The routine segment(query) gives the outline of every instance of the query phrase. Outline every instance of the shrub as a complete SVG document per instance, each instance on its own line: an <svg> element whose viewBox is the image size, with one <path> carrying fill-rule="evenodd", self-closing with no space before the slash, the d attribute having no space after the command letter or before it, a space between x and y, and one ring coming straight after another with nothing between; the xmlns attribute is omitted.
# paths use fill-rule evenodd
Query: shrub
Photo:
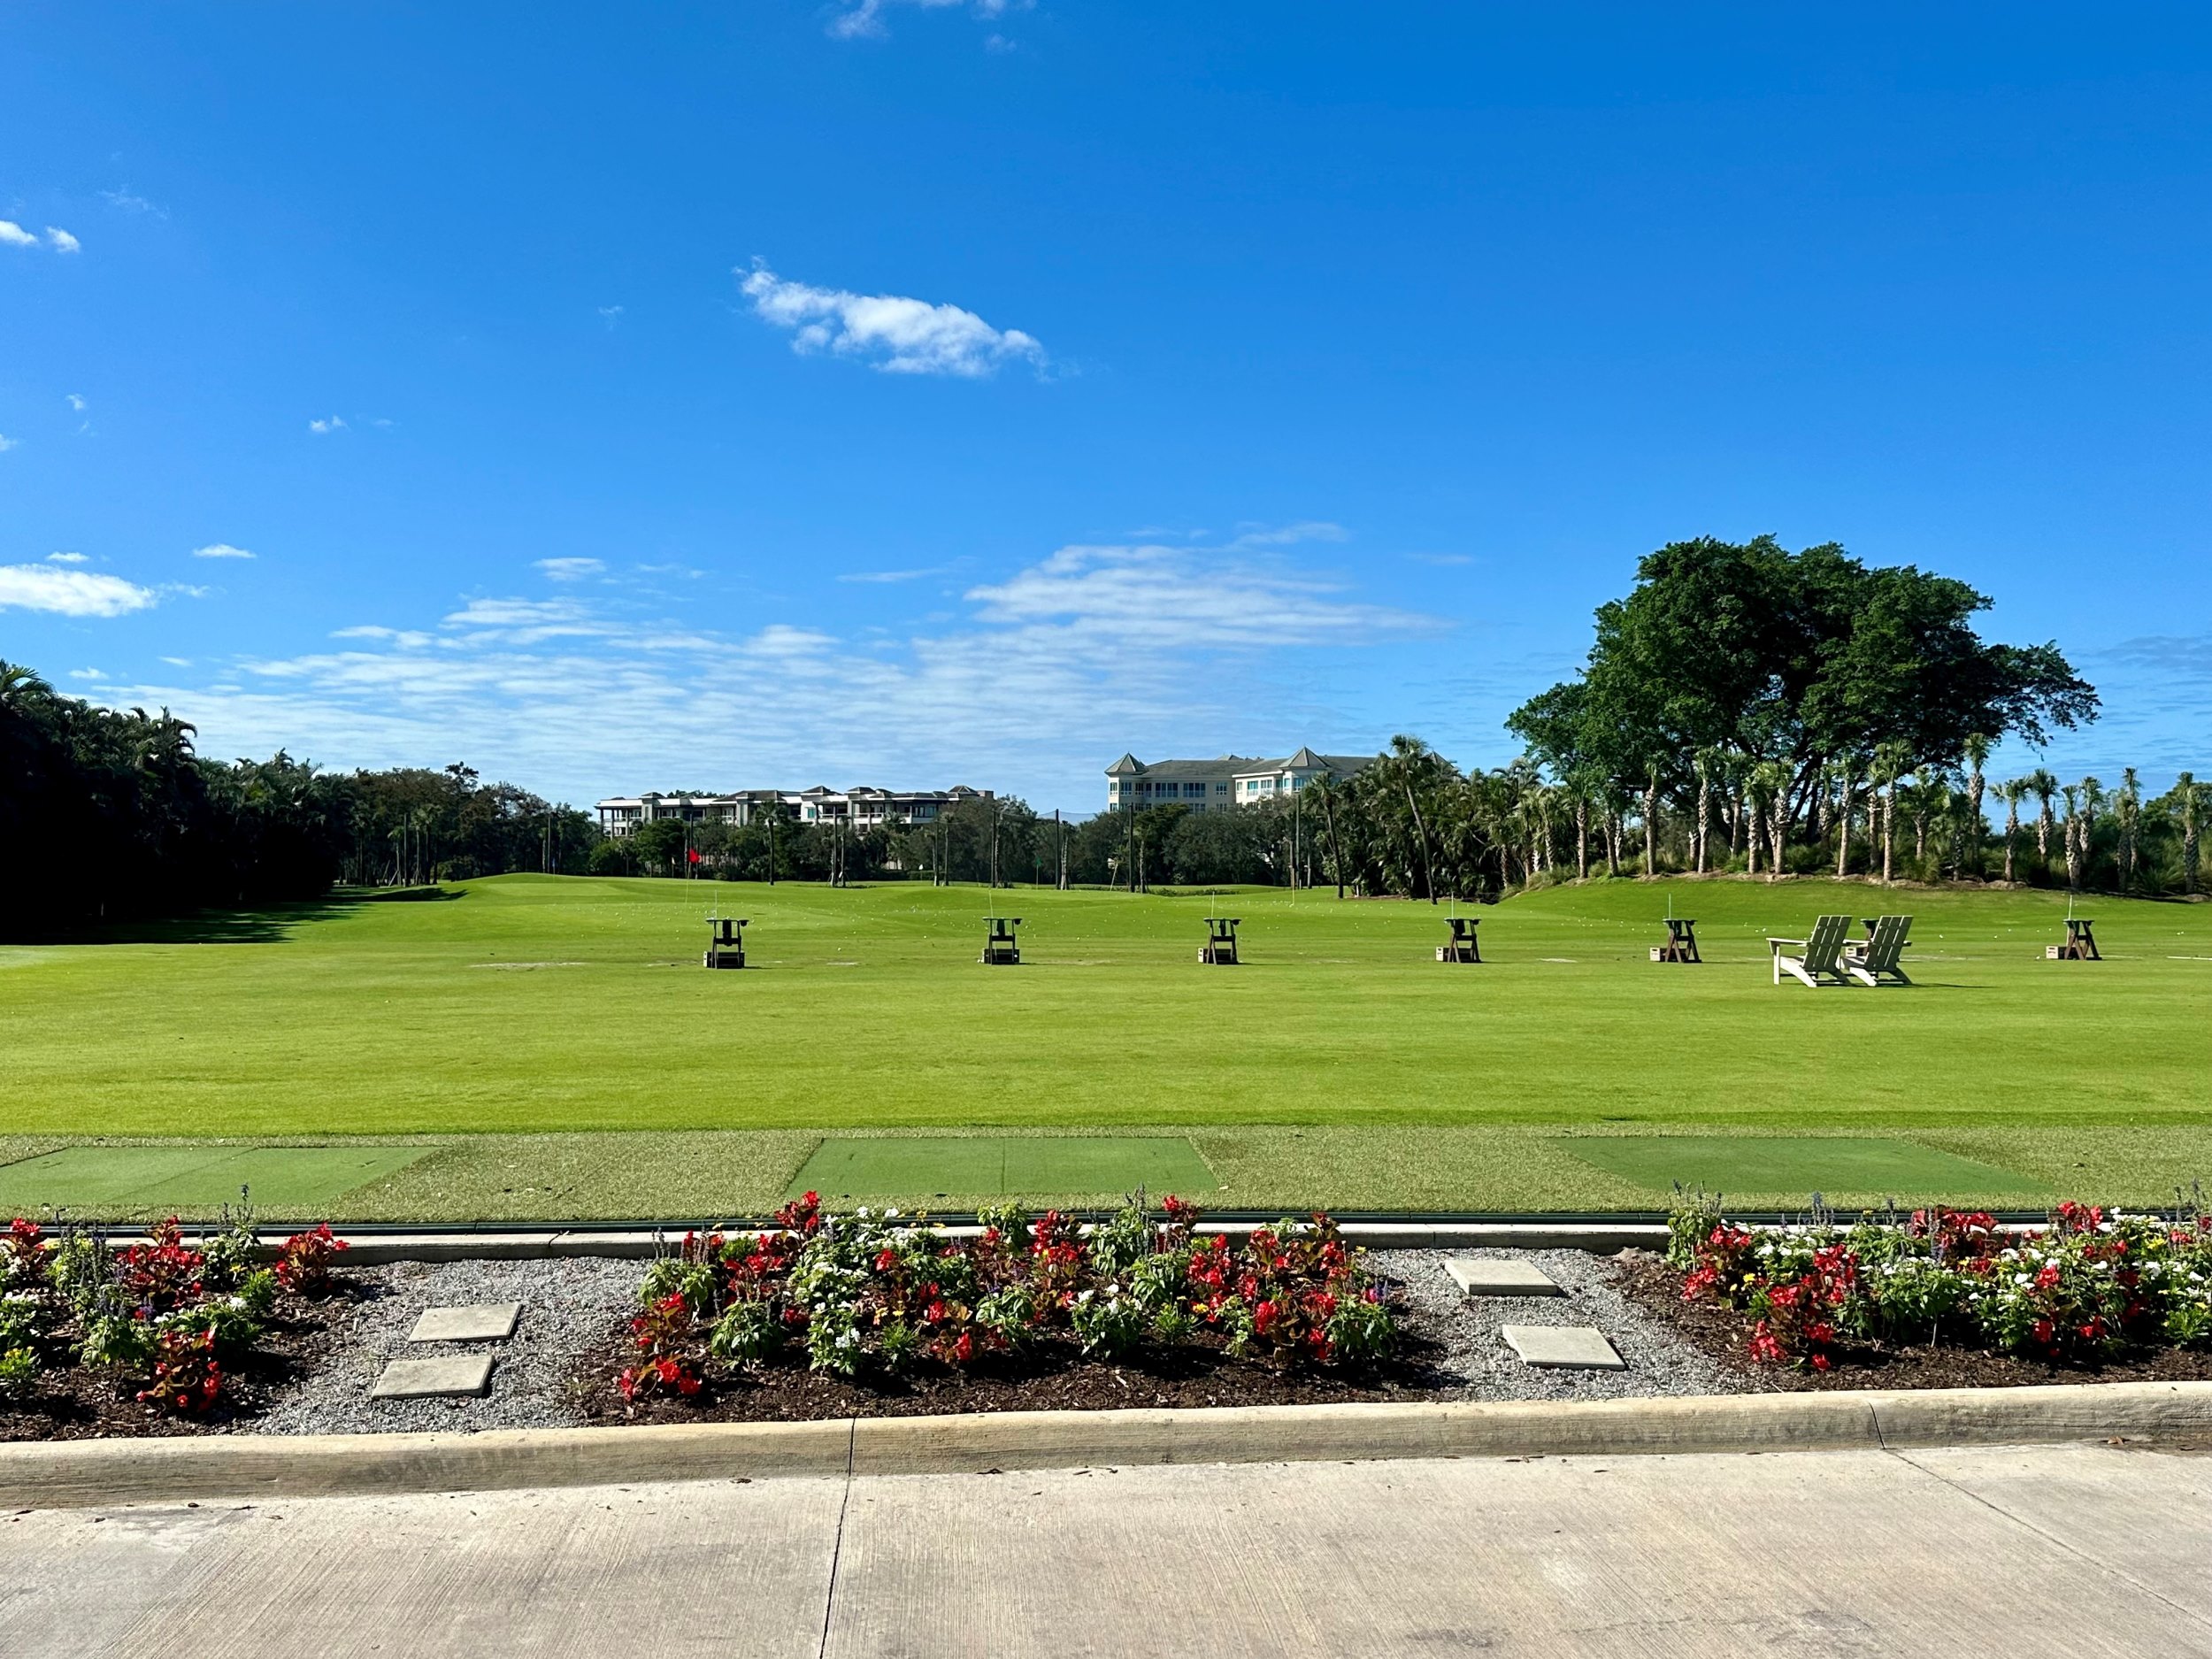
<svg viewBox="0 0 2212 1659"><path fill-rule="evenodd" d="M147 1387L137 1392L137 1401L181 1414L199 1413L211 1408L220 1394L222 1371L216 1356L214 1332L180 1325L163 1330L157 1335L151 1378Z"/></svg>
<svg viewBox="0 0 2212 1659"><path fill-rule="evenodd" d="M40 1363L36 1350L28 1346L7 1347L0 1344L0 1399L19 1401L29 1395L35 1388Z"/></svg>
<svg viewBox="0 0 2212 1659"><path fill-rule="evenodd" d="M1755 1317L1749 1350L1755 1360L1829 1367L1840 1335L1932 1343L1950 1338L2055 1362L2093 1361L2144 1344L2212 1342L2212 1220L2114 1215L2071 1202L2059 1205L2047 1227L2008 1236L1987 1212L1916 1211L1907 1225L1749 1228L1718 1218L1701 1203L1682 1205L1671 1221L1671 1236L1683 1241L1683 1298L1715 1297Z"/></svg>
<svg viewBox="0 0 2212 1659"><path fill-rule="evenodd" d="M147 1239L127 1247L115 1259L115 1280L126 1297L163 1313L202 1292L204 1259L200 1252L183 1242L178 1217L173 1216L150 1228Z"/></svg>
<svg viewBox="0 0 2212 1659"><path fill-rule="evenodd" d="M323 1295L331 1288L330 1274L337 1256L350 1247L334 1237L327 1222L311 1231L297 1233L288 1237L280 1244L274 1274L282 1287L296 1295L313 1297Z"/></svg>
<svg viewBox="0 0 2212 1659"><path fill-rule="evenodd" d="M651 1304L632 1321L632 1333L640 1356L636 1363L621 1373L617 1383L626 1399L632 1400L664 1387L686 1395L697 1393L703 1385L700 1374L687 1350L696 1323L690 1308L681 1294L672 1294Z"/></svg>
<svg viewBox="0 0 2212 1659"><path fill-rule="evenodd" d="M134 1311L111 1310L96 1314L86 1322L76 1348L81 1362L88 1367L131 1373L143 1372L153 1363L157 1346L156 1331L151 1320Z"/></svg>
<svg viewBox="0 0 2212 1659"><path fill-rule="evenodd" d="M24 1289L40 1286L47 1283L54 1247L36 1224L19 1217L12 1221L7 1233L0 1238L0 1284Z"/></svg>

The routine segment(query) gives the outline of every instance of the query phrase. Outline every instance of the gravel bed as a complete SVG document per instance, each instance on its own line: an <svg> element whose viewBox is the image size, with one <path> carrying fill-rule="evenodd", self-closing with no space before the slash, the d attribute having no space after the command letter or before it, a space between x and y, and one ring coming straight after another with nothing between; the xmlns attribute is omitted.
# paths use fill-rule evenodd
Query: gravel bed
<svg viewBox="0 0 2212 1659"><path fill-rule="evenodd" d="M1472 1249L1448 1251L1375 1251L1369 1257L1374 1270L1404 1283L1414 1332L1445 1346L1437 1369L1455 1381L1439 1397L1470 1400L1575 1400L1740 1393L1744 1386L1675 1332L1655 1321L1621 1293L1604 1258L1578 1250L1527 1251ZM1506 1325L1594 1325L1607 1336L1629 1367L1624 1371L1546 1370L1527 1365L1506 1345L1500 1330ZM1442 1264L1448 1256L1532 1261L1568 1293L1564 1297L1466 1297L1450 1279Z"/></svg>
<svg viewBox="0 0 2212 1659"><path fill-rule="evenodd" d="M360 1304L353 1328L316 1374L288 1390L250 1428L265 1433L316 1433L563 1426L580 1421L573 1382L582 1358L633 1309L643 1264L634 1260L575 1260L397 1264L352 1274L377 1292ZM1605 1261L1581 1251L1374 1251L1372 1267L1404 1284L1411 1333L1440 1347L1433 1362L1444 1400L1569 1400L1741 1392L1742 1384L1622 1295ZM481 1399L372 1402L367 1392L389 1359L468 1351L495 1355L490 1394ZM1623 1372L1537 1370L1518 1360L1499 1333L1505 1324L1595 1325L1630 1365ZM1466 1298L1442 1267L1447 1253L1532 1260L1571 1293L1563 1298ZM426 1307L519 1301L524 1308L515 1335L504 1342L411 1346L406 1339L419 1314Z"/></svg>
<svg viewBox="0 0 2212 1659"><path fill-rule="evenodd" d="M642 1266L636 1261L567 1259L553 1261L404 1263L349 1273L381 1292L360 1304L353 1331L315 1374L291 1388L250 1427L262 1433L327 1433L564 1426L578 1420L568 1388L581 1355L602 1341L620 1314L633 1310ZM390 1359L488 1351L496 1356L488 1394L482 1398L371 1402L367 1393ZM518 1302L523 1309L513 1337L500 1342L411 1345L406 1339L419 1315L427 1307Z"/></svg>

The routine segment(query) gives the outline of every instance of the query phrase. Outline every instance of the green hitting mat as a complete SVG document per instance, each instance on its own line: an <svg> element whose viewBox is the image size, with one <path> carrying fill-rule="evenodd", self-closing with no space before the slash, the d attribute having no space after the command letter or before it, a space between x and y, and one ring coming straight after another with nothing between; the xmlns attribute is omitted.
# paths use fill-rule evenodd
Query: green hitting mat
<svg viewBox="0 0 2212 1659"><path fill-rule="evenodd" d="M1966 1193L2040 1197L2050 1191L2042 1182L2010 1171L1907 1141L1886 1138L1687 1136L1563 1136L1554 1144L1583 1162L1647 1188L1670 1191L1674 1184L1727 1194L1874 1194L1893 1195L1902 1202L1926 1195Z"/></svg>
<svg viewBox="0 0 2212 1659"><path fill-rule="evenodd" d="M1210 1192L1217 1179L1187 1140L1180 1137L855 1137L826 1139L802 1167L790 1189L793 1195L815 1190L828 1202L872 1198L915 1200L1010 1195L1122 1194L1141 1186L1155 1195Z"/></svg>
<svg viewBox="0 0 2212 1659"><path fill-rule="evenodd" d="M0 1214L41 1215L50 1206L93 1215L145 1211L210 1212L224 1203L236 1203L244 1187L256 1208L310 1209L399 1170L437 1149L430 1146L355 1145L321 1148L209 1146L72 1147L0 1167Z"/></svg>

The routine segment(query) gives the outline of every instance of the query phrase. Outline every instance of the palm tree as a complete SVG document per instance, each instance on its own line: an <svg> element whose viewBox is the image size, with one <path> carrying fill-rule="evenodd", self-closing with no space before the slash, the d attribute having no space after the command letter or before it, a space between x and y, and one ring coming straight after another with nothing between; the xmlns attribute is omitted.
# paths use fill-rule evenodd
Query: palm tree
<svg viewBox="0 0 2212 1659"><path fill-rule="evenodd" d="M1877 787L1882 791L1881 879L1886 886L1893 881L1898 780L1907 764L1908 754L1903 744L1892 739L1878 746L1874 757L1873 778Z"/></svg>
<svg viewBox="0 0 2212 1659"><path fill-rule="evenodd" d="M1647 764L1643 803L1645 874L1647 879L1656 876L1656 849L1660 826L1659 802L1660 780L1658 763L1655 760Z"/></svg>
<svg viewBox="0 0 2212 1659"><path fill-rule="evenodd" d="M2059 789L2056 778L2046 769L2038 767L2026 780L2028 789L2037 796L2039 804L2037 826L2037 842L2039 866L2047 879L2050 870L2051 841L2055 827L2052 803Z"/></svg>
<svg viewBox="0 0 2212 1659"><path fill-rule="evenodd" d="M2185 895L2197 892L2200 849L2200 825L2206 786L2198 785L2192 772L2185 771L2177 775L2175 789L2182 829L2182 870Z"/></svg>
<svg viewBox="0 0 2212 1659"><path fill-rule="evenodd" d="M1701 875L1706 872L1710 818L1712 776L1721 759L1721 751L1709 748L1696 750L1693 763L1697 782L1696 821L1693 836L1694 858L1695 872Z"/></svg>
<svg viewBox="0 0 2212 1659"><path fill-rule="evenodd" d="M2130 766L2124 770L2123 785L2116 803L2119 837L2118 856L2119 890L2124 895L2134 884L2137 843L2140 813L2140 793L2136 768Z"/></svg>
<svg viewBox="0 0 2212 1659"><path fill-rule="evenodd" d="M1835 762L1831 770L1837 791L1836 825L1838 840L1836 873L1839 879L1847 875L1855 810L1855 800L1859 768L1855 761L1847 757Z"/></svg>
<svg viewBox="0 0 2212 1659"><path fill-rule="evenodd" d="M2015 778L1999 786L1998 794L2007 805L2007 818L2004 834L2004 880L2010 885L2015 879L2015 862L2016 844L2019 828L2019 810L2022 802L2030 790L2027 779Z"/></svg>
<svg viewBox="0 0 2212 1659"><path fill-rule="evenodd" d="M1974 874L1980 875L1982 869L1982 849L1986 829L1983 809L1985 787L1984 766L1993 746L1990 738L1979 733L1970 733L1962 741L1962 751L1968 764L1967 789L1970 843L1967 852Z"/></svg>

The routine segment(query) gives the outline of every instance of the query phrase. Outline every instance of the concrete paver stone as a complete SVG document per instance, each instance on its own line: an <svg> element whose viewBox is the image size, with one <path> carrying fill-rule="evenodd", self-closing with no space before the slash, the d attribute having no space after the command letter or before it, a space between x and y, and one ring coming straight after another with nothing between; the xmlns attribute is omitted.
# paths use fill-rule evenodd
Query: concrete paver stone
<svg viewBox="0 0 2212 1659"><path fill-rule="evenodd" d="M490 1355L453 1355L390 1361L371 1390L369 1397L397 1399L486 1394L494 1362Z"/></svg>
<svg viewBox="0 0 2212 1659"><path fill-rule="evenodd" d="M411 1343L505 1340L514 1333L521 1309L518 1302L428 1308L420 1314L408 1338Z"/></svg>
<svg viewBox="0 0 2212 1659"><path fill-rule="evenodd" d="M1563 1326L1507 1325L1501 1328L1502 1336L1525 1364L1540 1368L1625 1371L1628 1365L1601 1331L1594 1326Z"/></svg>
<svg viewBox="0 0 2212 1659"><path fill-rule="evenodd" d="M1446 1271L1463 1294L1473 1296L1563 1296L1567 1292L1538 1266L1525 1261L1455 1256L1445 1259Z"/></svg>

